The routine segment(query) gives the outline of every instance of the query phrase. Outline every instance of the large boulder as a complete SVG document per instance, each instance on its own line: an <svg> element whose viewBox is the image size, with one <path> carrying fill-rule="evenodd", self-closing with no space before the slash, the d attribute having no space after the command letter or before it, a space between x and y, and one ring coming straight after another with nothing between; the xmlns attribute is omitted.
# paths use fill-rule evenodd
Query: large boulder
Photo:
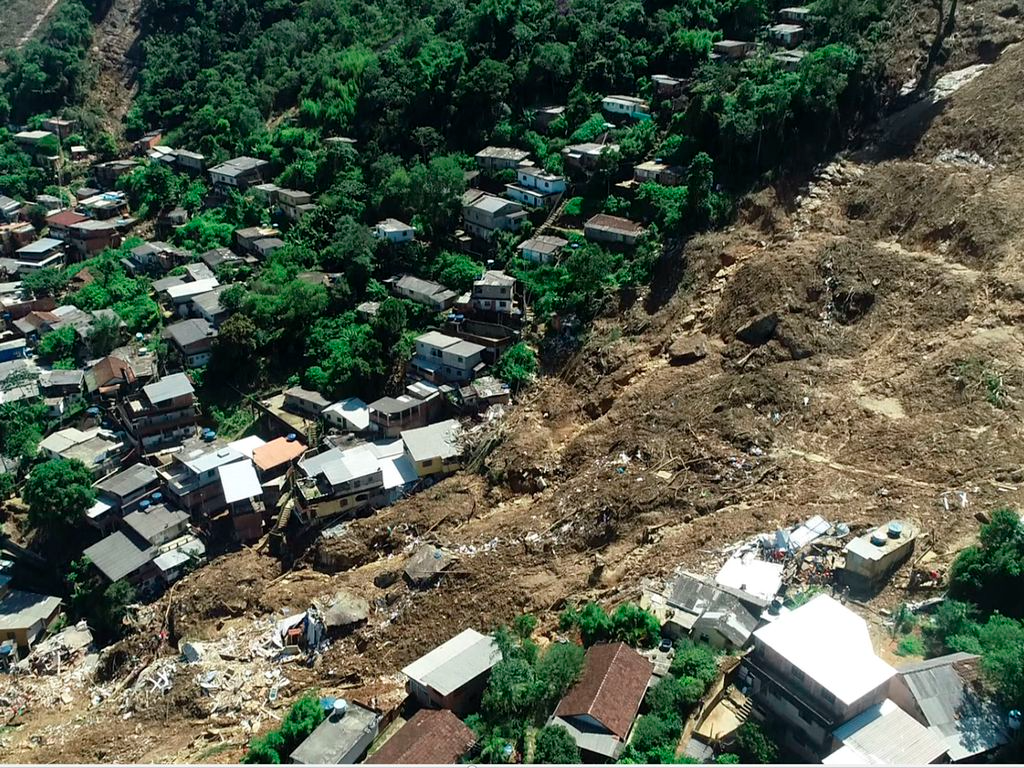
<svg viewBox="0 0 1024 768"><path fill-rule="evenodd" d="M707 339L702 333L696 333L676 338L668 347L668 357L670 365L691 365L707 356Z"/></svg>
<svg viewBox="0 0 1024 768"><path fill-rule="evenodd" d="M370 607L368 601L350 592L342 591L334 596L330 605L323 613L324 624L328 631L335 634L349 631L366 622Z"/></svg>

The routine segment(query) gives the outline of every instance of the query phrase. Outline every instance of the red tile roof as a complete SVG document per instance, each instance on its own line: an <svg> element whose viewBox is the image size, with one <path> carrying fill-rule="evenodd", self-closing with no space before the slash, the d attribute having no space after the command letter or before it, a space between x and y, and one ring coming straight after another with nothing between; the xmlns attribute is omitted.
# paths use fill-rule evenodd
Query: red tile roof
<svg viewBox="0 0 1024 768"><path fill-rule="evenodd" d="M628 645L621 643L594 645L587 651L582 678L559 703L554 714L559 717L591 716L621 740L625 740L641 704L653 671L651 663Z"/></svg>
<svg viewBox="0 0 1024 768"><path fill-rule="evenodd" d="M405 725L389 738L379 750L365 760L365 764L455 764L472 747L476 740L472 731L449 710L420 710Z"/></svg>
<svg viewBox="0 0 1024 768"><path fill-rule="evenodd" d="M68 227L86 220L90 217L81 214L69 209L60 212L51 216L47 217L46 221L49 226Z"/></svg>
<svg viewBox="0 0 1024 768"><path fill-rule="evenodd" d="M97 387L102 388L122 380L129 384L135 381L134 373L129 363L118 357L108 356L97 362L89 371Z"/></svg>

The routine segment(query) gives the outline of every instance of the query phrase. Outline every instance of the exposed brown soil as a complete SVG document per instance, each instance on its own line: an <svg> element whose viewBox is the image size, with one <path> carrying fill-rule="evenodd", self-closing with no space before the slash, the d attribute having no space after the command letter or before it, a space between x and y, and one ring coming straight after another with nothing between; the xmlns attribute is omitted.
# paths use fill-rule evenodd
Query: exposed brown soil
<svg viewBox="0 0 1024 768"><path fill-rule="evenodd" d="M693 239L663 273L683 276L682 287L655 312L647 312L645 295L597 322L587 344L559 376L548 377L508 416L505 442L488 457L482 475L457 475L427 492L350 525L342 536L318 543L294 571L282 575L278 561L252 551L229 555L188 577L154 607L149 623L123 645L117 678L152 656L165 615L176 638L216 640L259 619L303 609L310 599L344 588L370 601L368 625L333 644L314 670L288 668L293 683L282 703L311 686L368 701L394 691L400 666L467 626L487 629L523 611L535 612L548 630L565 600L594 598L610 603L637 595L641 579L683 566L706 572L716 567L730 543L817 514L861 529L898 515L918 521L941 567L977 533L976 512L1024 501L1022 417L1024 272L1019 256L1024 230L1024 172L1011 160L1024 152L1020 128L980 103L1008 98L1007 78L1024 67L1024 49L1010 48L999 62L951 97L911 158L875 162L838 161L822 171L798 200L768 189L746 201L735 227ZM237 760L246 737L237 717L208 718L203 698L183 673L156 712L123 720L111 701L72 710L33 705L0 740L10 761ZM400 577L412 548L425 541L449 548L458 558L436 587L416 591ZM705 356L688 366L669 363L672 341L701 332ZM935 158L945 148L978 152L995 166L944 163ZM876 610L907 599L899 578L870 604ZM963 490L969 506L945 502ZM166 643L157 655L174 656Z"/></svg>

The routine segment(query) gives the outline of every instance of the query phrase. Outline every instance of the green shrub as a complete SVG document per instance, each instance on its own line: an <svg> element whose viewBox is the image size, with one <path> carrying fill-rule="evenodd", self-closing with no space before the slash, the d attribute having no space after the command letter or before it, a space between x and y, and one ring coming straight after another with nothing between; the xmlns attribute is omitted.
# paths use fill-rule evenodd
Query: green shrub
<svg viewBox="0 0 1024 768"><path fill-rule="evenodd" d="M901 656L923 656L925 653L925 648L923 640L918 635L906 635L899 639L897 650L897 654Z"/></svg>

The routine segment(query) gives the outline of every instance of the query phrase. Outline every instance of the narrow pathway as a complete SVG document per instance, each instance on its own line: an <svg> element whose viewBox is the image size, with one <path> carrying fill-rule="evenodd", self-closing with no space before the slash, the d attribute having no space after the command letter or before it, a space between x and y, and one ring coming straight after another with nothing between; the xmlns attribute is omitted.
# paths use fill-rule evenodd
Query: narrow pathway
<svg viewBox="0 0 1024 768"><path fill-rule="evenodd" d="M61 0L50 0L46 6L39 14L31 26L19 40L15 46L15 50L19 50L25 46L35 35L43 23L49 16L60 1Z"/></svg>

